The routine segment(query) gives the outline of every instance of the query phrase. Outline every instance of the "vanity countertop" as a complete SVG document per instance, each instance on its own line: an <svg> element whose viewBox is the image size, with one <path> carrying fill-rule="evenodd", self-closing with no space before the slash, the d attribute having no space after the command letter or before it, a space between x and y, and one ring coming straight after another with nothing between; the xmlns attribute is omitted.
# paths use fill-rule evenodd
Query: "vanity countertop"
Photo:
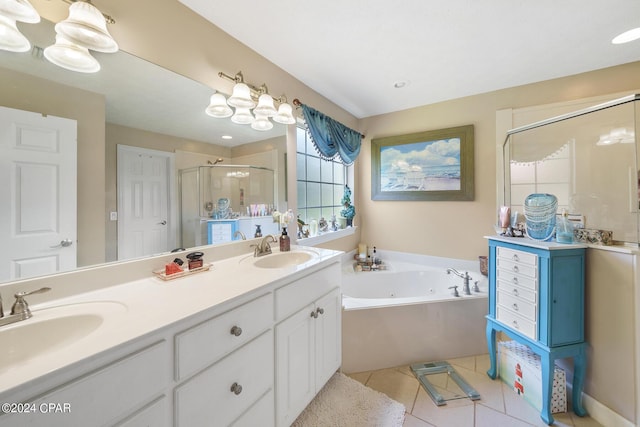
<svg viewBox="0 0 640 427"><path fill-rule="evenodd" d="M313 252L315 256L300 265L293 265L281 268L260 268L253 265L253 261L262 258L254 258L252 253L212 262L211 270L167 281L148 273L150 277L31 306L33 318L2 327L1 332L17 329L46 318L48 309L63 310L67 307L91 307L91 303L108 303L102 305L118 307L103 314L104 320L96 330L72 343L14 362L5 367L0 364L0 397L6 402L14 389L39 380L44 376L96 356L100 353L130 342L206 310L212 309L211 314L221 313L235 301L242 302L271 291L280 285L296 279L334 262L340 262L342 252L325 249L292 246L292 251L302 251ZM3 343L3 351L11 351L11 343ZM42 337L32 336L36 341Z"/></svg>

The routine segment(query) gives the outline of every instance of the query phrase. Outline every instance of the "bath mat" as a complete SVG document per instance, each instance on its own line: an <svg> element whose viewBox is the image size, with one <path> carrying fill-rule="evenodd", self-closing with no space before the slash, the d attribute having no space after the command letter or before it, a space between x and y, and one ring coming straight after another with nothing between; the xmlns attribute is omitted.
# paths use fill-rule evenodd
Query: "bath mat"
<svg viewBox="0 0 640 427"><path fill-rule="evenodd" d="M398 427L402 426L405 415L405 407L400 403L379 392L367 387L343 374L338 371L328 382L314 399L291 426L298 427Z"/></svg>

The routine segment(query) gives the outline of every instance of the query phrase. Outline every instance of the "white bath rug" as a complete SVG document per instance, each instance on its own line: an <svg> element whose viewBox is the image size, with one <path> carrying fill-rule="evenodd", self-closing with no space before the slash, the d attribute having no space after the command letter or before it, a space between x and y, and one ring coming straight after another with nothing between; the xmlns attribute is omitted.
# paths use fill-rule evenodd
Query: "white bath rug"
<svg viewBox="0 0 640 427"><path fill-rule="evenodd" d="M333 376L291 426L298 427L401 427L405 417L405 407L400 403L379 392L367 387L339 372Z"/></svg>

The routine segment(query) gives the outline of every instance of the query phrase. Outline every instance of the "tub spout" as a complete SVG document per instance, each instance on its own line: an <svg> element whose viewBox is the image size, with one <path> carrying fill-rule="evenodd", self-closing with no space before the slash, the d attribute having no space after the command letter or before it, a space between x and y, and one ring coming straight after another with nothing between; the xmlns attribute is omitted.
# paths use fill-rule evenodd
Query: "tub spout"
<svg viewBox="0 0 640 427"><path fill-rule="evenodd" d="M447 274L451 274L452 273L463 279L463 293L466 295L471 295L471 292L469 284L471 279L467 271L463 274L452 268L447 268Z"/></svg>

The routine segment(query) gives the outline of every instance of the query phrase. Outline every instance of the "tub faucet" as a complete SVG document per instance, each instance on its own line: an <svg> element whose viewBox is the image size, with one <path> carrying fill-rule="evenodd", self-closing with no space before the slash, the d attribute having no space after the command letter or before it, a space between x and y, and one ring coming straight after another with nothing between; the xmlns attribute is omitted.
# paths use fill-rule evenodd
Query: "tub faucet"
<svg viewBox="0 0 640 427"><path fill-rule="evenodd" d="M467 271L463 274L452 268L447 268L447 274L449 274L453 273L459 277L463 279L463 293L466 295L471 295L471 291L469 286L471 278Z"/></svg>

